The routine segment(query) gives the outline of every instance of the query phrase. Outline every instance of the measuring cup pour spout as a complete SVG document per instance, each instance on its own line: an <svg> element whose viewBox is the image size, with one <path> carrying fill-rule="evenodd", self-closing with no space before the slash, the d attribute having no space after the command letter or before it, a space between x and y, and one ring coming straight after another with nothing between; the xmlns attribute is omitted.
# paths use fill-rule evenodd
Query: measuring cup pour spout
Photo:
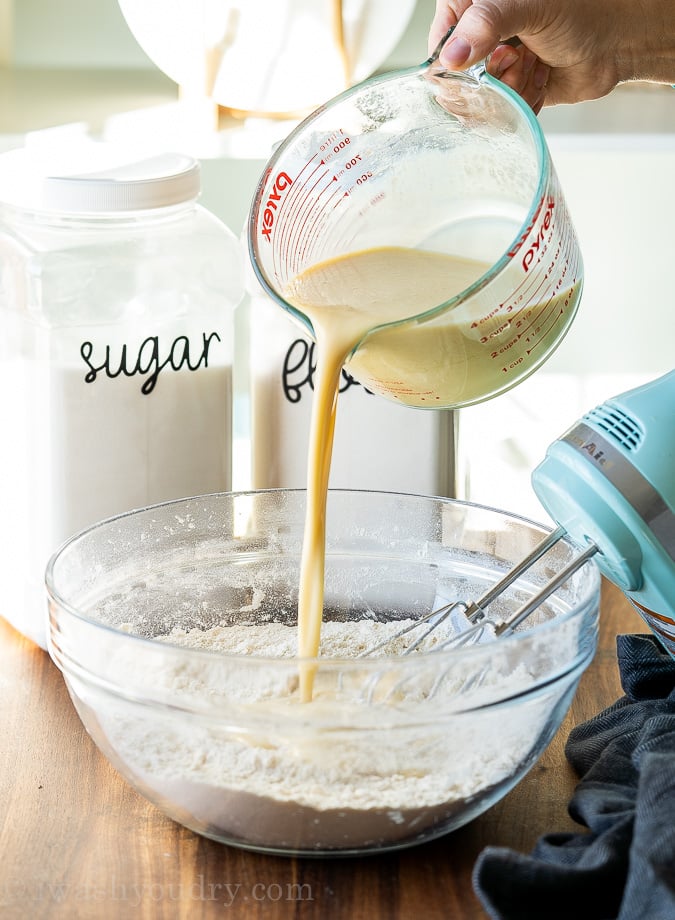
<svg viewBox="0 0 675 920"><path fill-rule="evenodd" d="M447 71L439 63L440 51L454 30L450 30L427 61L419 66L374 77L330 100L301 123L274 152L257 187L248 223L249 249L255 274L268 294L313 337L309 303L298 297L296 281L331 263L344 279L331 282L339 294L327 305L330 310L365 310L359 302L348 302L363 280L354 266L374 265L369 253L381 252L392 269L376 269L389 285L375 290L383 321L373 324L350 356L345 369L369 390L399 403L422 408L455 408L479 402L508 390L539 367L562 340L576 312L582 289L583 269L578 244L539 123L529 106L513 91L487 72L484 61L464 71ZM441 279L429 294L432 273Z"/></svg>

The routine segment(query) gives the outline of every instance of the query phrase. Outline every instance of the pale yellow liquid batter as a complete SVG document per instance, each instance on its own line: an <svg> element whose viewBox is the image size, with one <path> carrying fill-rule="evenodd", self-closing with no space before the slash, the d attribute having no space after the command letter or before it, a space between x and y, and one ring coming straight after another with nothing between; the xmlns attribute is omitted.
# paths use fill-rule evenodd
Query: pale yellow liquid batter
<svg viewBox="0 0 675 920"><path fill-rule="evenodd" d="M442 303L465 288L484 273L487 266L481 263L415 250L382 248L359 252L314 265L295 278L284 292L286 299L305 313L314 327L317 357L308 460L307 503L301 570L298 615L298 652L301 659L318 656L323 608L327 494L341 369L354 348L368 332L379 325L413 316ZM310 701L316 665L303 662L300 673L301 700Z"/></svg>
<svg viewBox="0 0 675 920"><path fill-rule="evenodd" d="M572 311L581 289L578 284L537 304L530 304L507 313L492 302L486 314L450 309L421 324L394 326L369 334L379 326L417 316L443 304L478 280L491 267L486 263L420 250L387 247L356 252L310 266L288 284L283 296L311 320L318 348L308 459L307 506L301 568L298 617L298 651L301 658L317 658L323 610L327 495L341 367L359 345L347 368L370 389L410 405L432 407L466 403L487 397L504 386L504 376L524 363L533 363L538 349L544 354L559 337L561 320ZM310 701L317 664L303 661L300 671L301 700Z"/></svg>

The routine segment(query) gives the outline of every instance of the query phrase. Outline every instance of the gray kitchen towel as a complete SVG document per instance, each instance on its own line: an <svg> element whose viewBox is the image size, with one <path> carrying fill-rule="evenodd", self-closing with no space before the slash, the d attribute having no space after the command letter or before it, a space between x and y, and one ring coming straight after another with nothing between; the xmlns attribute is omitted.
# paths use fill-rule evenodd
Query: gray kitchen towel
<svg viewBox="0 0 675 920"><path fill-rule="evenodd" d="M675 920L675 663L652 635L629 635L617 637L617 654L624 696L603 712L571 731L566 747L566 757L581 778L568 808L572 818L586 829L576 833L549 833L540 839L529 857L504 848L488 847L479 856L473 874L474 890L492 920Z"/></svg>

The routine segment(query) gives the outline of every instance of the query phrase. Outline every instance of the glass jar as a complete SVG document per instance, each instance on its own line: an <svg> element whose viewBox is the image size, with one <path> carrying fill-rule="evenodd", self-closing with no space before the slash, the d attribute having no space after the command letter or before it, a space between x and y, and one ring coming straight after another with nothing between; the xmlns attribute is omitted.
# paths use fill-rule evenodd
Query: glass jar
<svg viewBox="0 0 675 920"><path fill-rule="evenodd" d="M48 556L69 536L103 518L155 502L231 488L232 463L232 377L234 310L243 293L241 246L229 229L199 204L200 170L197 160L173 153L137 161L103 145L91 145L80 155L70 151L65 161L54 162L25 148L0 156L0 419L3 447L0 453L0 492L4 514L0 551L3 602L0 613L22 633L45 648L46 626L43 575Z"/></svg>

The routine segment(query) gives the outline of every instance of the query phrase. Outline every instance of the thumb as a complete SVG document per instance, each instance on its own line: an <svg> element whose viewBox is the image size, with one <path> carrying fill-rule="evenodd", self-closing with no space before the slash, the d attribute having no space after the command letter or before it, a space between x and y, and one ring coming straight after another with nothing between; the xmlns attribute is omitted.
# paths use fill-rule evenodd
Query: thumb
<svg viewBox="0 0 675 920"><path fill-rule="evenodd" d="M468 67L487 57L497 46L500 42L512 37L525 28L522 16L517 14L518 4L506 3L497 4L484 0L475 0L462 15L452 35L443 47L439 59L440 63L449 69Z"/></svg>

